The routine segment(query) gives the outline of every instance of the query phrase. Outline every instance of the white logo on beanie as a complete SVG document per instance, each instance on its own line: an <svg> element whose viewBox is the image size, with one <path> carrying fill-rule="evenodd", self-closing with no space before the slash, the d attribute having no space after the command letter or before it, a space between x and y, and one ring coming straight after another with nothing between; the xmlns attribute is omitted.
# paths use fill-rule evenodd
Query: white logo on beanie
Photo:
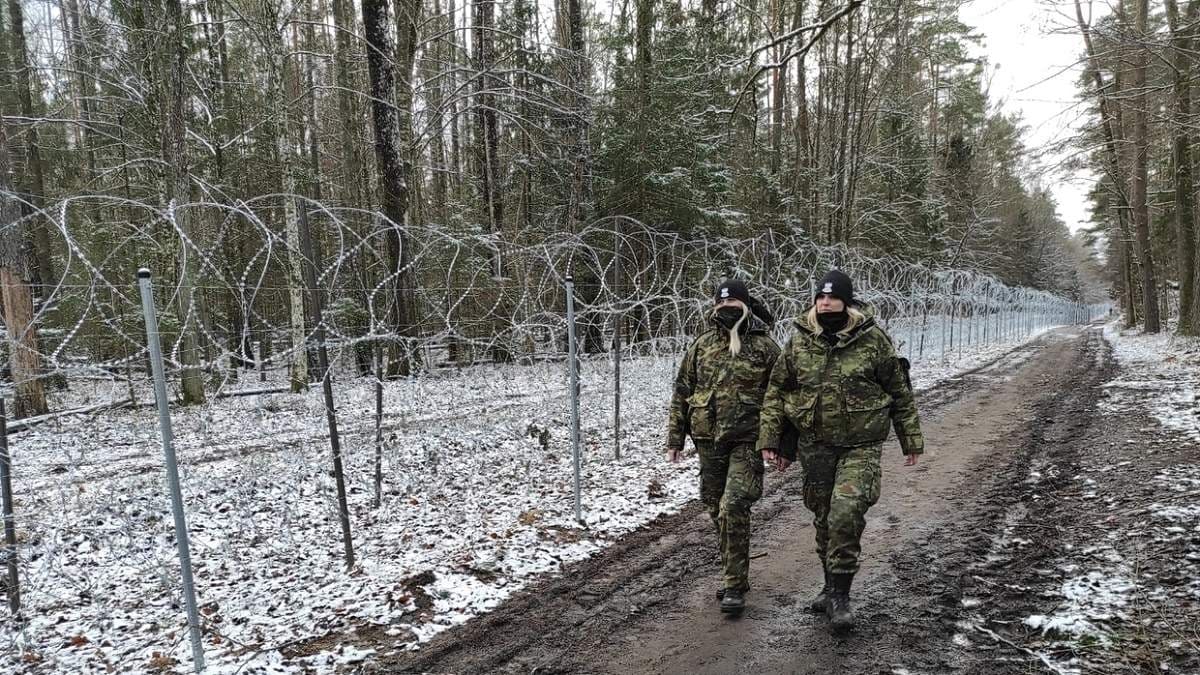
<svg viewBox="0 0 1200 675"><path fill-rule="evenodd" d="M822 291L822 293L827 294L833 294L833 287L832 282L826 282Z"/></svg>
<svg viewBox="0 0 1200 675"><path fill-rule="evenodd" d="M726 298L730 297L729 289L728 287L724 287L721 289L721 293L720 297L722 298Z"/></svg>

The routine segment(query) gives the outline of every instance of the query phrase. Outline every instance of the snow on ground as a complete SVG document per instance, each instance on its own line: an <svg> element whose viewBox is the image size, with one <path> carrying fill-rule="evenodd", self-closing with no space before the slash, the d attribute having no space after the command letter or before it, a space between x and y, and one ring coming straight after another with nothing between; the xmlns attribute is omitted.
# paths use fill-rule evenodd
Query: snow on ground
<svg viewBox="0 0 1200 675"><path fill-rule="evenodd" d="M1200 367L1200 339L1176 337L1169 330L1156 335L1147 335L1128 330L1122 331L1114 322L1105 327L1105 338L1112 344L1115 355L1122 368L1122 375L1105 385L1109 393L1108 410L1118 412L1128 409L1135 401L1141 400L1146 392L1157 393L1150 412L1162 426L1184 433L1200 442Z"/></svg>
<svg viewBox="0 0 1200 675"><path fill-rule="evenodd" d="M1176 463L1149 472L1136 489L1120 487L1119 477L1140 468L1161 451L1170 456L1200 440L1200 339L1175 337L1169 332L1149 336L1109 324L1104 332L1120 367L1119 374L1103 386L1100 410L1130 419L1141 435L1127 439L1118 451L1131 459L1105 463L1089 456L1069 484L1074 498L1093 505L1084 543L1065 544L1066 555L1049 569L1032 571L1046 579L1062 579L1057 586L1040 590L1039 595L1053 601L1049 612L1029 614L1021 623L1043 638L1041 651L1034 651L1047 669L1061 673L1078 673L1104 662L1103 651L1122 652L1130 634L1149 629L1171 632L1174 619L1164 608L1189 616L1184 606L1200 600L1200 464ZM1155 653L1183 653L1196 642L1185 629L1181 638ZM1035 486L1054 477L1049 466L1035 462L1027 483ZM1022 545L1008 528L993 549ZM1162 672L1170 670L1167 661L1157 664ZM1157 427L1145 423L1147 414L1157 422Z"/></svg>
<svg viewBox="0 0 1200 675"><path fill-rule="evenodd" d="M1146 406L1159 424L1200 444L1200 338L1176 337L1169 331L1156 335L1145 335L1130 331L1121 331L1111 323L1105 333L1122 367L1122 375L1106 385L1112 393L1106 407L1117 415L1136 410L1138 405ZM1182 549L1179 567L1188 580L1187 589L1193 598L1200 599L1200 464L1178 464L1162 469L1152 479L1157 493L1161 498L1145 509L1149 520L1146 525L1155 543ZM1150 594L1152 598L1167 596L1164 590L1156 587Z"/></svg>
<svg viewBox="0 0 1200 675"><path fill-rule="evenodd" d="M969 345L951 359L932 358L926 361L915 360L911 376L914 388L918 391L927 389L947 380L952 379L962 373L973 370L992 362L1012 349L1013 343L999 344ZM1011 367L1015 367L1032 356L1034 352L1028 352L1005 362ZM1054 327L1044 327L1033 331L1025 341L1031 341L1051 331Z"/></svg>
<svg viewBox="0 0 1200 675"><path fill-rule="evenodd" d="M1115 618L1128 619L1123 609L1129 604L1129 594L1134 588L1127 565L1114 553L1113 567L1105 570L1092 570L1083 575L1073 576L1063 583L1060 590L1062 602L1050 615L1034 614L1024 620L1025 625L1044 634L1059 634L1077 637L1094 636L1105 639L1106 635L1101 623Z"/></svg>
<svg viewBox="0 0 1200 675"><path fill-rule="evenodd" d="M603 359L584 361L582 370L583 526L574 521L566 373L562 363L480 367L385 384L382 505L374 508L374 398L372 381L346 377L335 384L357 566L345 571L321 391L226 398L172 413L210 673L327 671L372 656L352 639L364 634L386 649L414 649L436 634L496 606L535 579L593 554L622 535L696 498L696 459L673 466L662 459L663 427L677 360L675 356L628 359L623 370L621 460L613 459L611 364ZM144 407L65 417L12 436L25 625L0 624L0 669L33 672L141 672L190 669L190 657L154 408ZM953 361L914 359L914 381L923 389L1009 350L1014 343L971 347ZM122 385L76 385L67 397L73 406L124 393Z"/></svg>

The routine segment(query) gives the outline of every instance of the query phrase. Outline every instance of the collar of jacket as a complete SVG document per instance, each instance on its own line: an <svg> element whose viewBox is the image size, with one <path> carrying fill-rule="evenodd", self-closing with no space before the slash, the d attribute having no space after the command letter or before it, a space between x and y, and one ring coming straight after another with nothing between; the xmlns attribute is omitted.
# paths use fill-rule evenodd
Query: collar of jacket
<svg viewBox="0 0 1200 675"><path fill-rule="evenodd" d="M873 313L869 311L864 311L867 317L864 321L854 328L848 335L840 336L833 348L843 348L852 344L876 326L876 322ZM810 342L825 347L830 344L822 340L820 333L813 332L802 317L796 319L795 323L798 329L798 334L803 336ZM866 305L860 305L859 310L867 310Z"/></svg>

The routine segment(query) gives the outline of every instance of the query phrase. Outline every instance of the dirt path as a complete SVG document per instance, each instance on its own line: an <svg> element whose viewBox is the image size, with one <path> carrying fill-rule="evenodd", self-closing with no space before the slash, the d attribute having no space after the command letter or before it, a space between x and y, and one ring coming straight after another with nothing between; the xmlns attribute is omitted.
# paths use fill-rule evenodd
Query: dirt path
<svg viewBox="0 0 1200 675"><path fill-rule="evenodd" d="M862 572L855 584L860 627L847 638L830 634L824 617L807 613L802 606L820 584L808 513L801 505L799 471L771 476L764 499L756 507L750 606L739 620L718 613L712 595L717 577L711 526L696 503L633 534L602 553L512 599L495 612L441 635L420 651L375 662L369 672L487 672L726 673L737 672L814 673L997 672L985 651L961 648L955 626L961 618L961 579L974 561L984 558L1013 501L1011 486L1028 474L1032 447L1084 423L1112 363L1097 330L1060 329L990 365L920 396L928 453L916 469L905 469L894 442L885 448L884 495L869 515Z"/></svg>

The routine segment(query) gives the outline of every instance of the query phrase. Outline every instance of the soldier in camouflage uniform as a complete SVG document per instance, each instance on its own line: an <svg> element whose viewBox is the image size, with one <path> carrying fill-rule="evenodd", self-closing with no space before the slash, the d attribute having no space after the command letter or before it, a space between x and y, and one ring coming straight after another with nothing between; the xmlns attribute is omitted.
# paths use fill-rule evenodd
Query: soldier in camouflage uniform
<svg viewBox="0 0 1200 675"><path fill-rule="evenodd" d="M752 298L744 282L729 279L717 287L715 308L707 315L713 326L693 341L680 364L670 408L667 444L669 460L676 462L681 460L685 437L691 436L700 457L700 495L718 532L723 580L718 592L722 612L736 613L745 608L744 594L748 589L750 514L752 504L761 497L764 466L756 445L759 415L768 378L780 349L764 329L750 326L755 317L769 326L774 320L766 306Z"/></svg>
<svg viewBox="0 0 1200 675"><path fill-rule="evenodd" d="M797 321L798 332L787 343L771 375L762 411L759 447L766 461L783 471L791 461L779 452L780 436L789 425L799 433L799 457L804 473L804 503L814 514L816 549L825 571L825 586L810 606L814 611L826 611L835 630L851 629L855 623L849 600L850 584L859 568L860 542L868 509L879 499L881 478L881 445L894 425L908 466L914 465L923 450L923 438L908 373L908 361L899 358L889 337L874 321L868 309L855 301L851 279L836 270L822 278L813 308Z"/></svg>

